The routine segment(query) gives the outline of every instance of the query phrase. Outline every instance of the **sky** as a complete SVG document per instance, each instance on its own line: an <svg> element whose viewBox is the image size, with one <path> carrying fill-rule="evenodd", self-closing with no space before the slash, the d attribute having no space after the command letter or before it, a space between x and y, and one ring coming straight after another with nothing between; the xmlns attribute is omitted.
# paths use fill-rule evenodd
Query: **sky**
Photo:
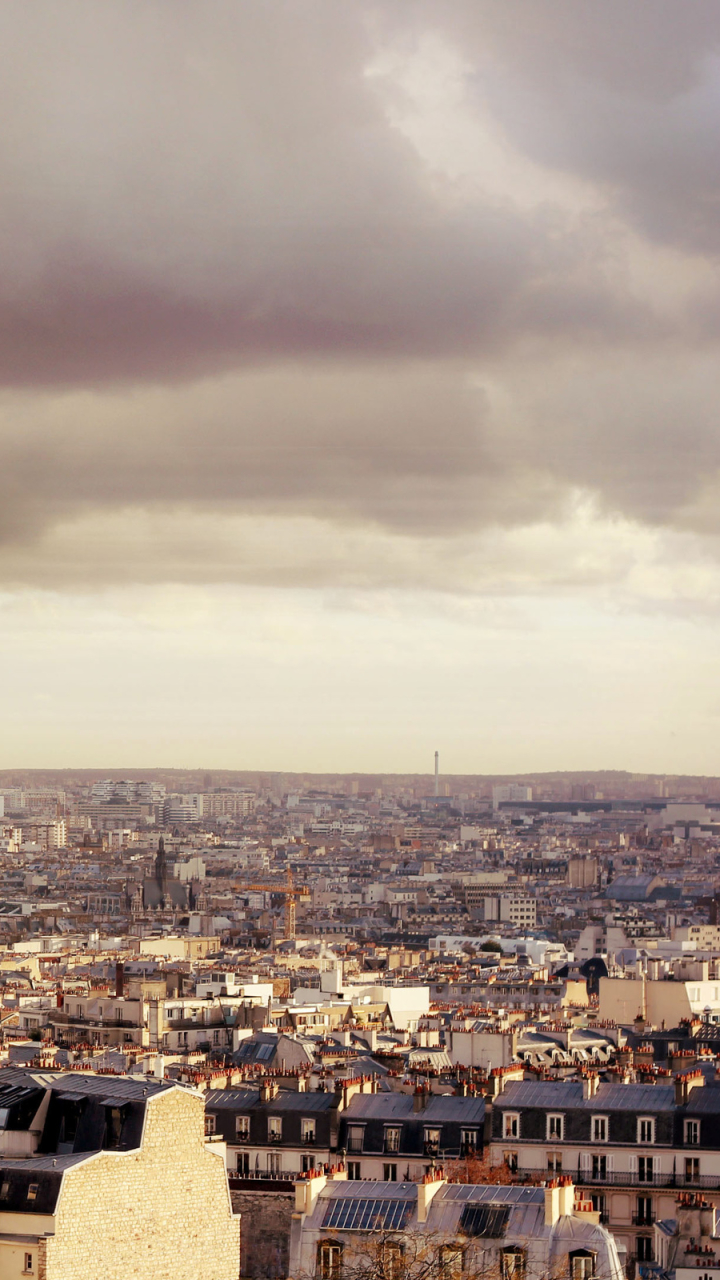
<svg viewBox="0 0 720 1280"><path fill-rule="evenodd" d="M431 771L436 748L448 773L492 773L601 768L720 774L720 167L720 7L715 0L502 0L41 0L30 6L4 1L0 13L0 628L3 658L1 767L188 767L330 771Z"/></svg>

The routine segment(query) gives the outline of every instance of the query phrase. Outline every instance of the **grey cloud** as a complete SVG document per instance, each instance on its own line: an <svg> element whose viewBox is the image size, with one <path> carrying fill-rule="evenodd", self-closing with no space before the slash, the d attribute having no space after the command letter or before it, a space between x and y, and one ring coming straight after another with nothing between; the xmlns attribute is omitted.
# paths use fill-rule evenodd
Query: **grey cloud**
<svg viewBox="0 0 720 1280"><path fill-rule="evenodd" d="M714 414L714 350L692 351L713 291L663 314L631 283L620 211L650 236L709 251L715 244L716 171L706 163L718 109L707 61L720 30L716 4L629 6L625 0L530 0L521 7L489 0L364 5L330 0L233 2L47 0L0 12L0 168L3 184L0 235L0 412L0 575L81 579L83 557L68 530L103 528L118 541L107 554L144 582L183 572L193 579L203 561L242 581L423 580L407 540L441 539L437 575L450 570L459 538L564 519L577 492L592 495L604 511L651 523L714 531L713 483L720 461ZM543 164L587 179L596 197L591 212L546 203L533 211L432 172L399 128L393 127L367 69L385 43L412 51L426 34L439 33L469 60L467 110L490 110L516 146ZM247 554L225 553L209 533L195 557L180 534L184 512L190 525L202 517L318 521L328 545L313 540L310 559L270 556L250 537ZM157 517L159 537L132 538L134 518L150 529ZM358 558L356 574L334 547L337 538ZM399 549L389 567L379 530ZM85 565L93 583L99 571L91 555ZM502 557L490 538L481 554ZM179 538L177 555L162 541Z"/></svg>
<svg viewBox="0 0 720 1280"><path fill-rule="evenodd" d="M0 109L6 122L0 146L3 192L0 291L0 378L6 385L190 377L268 358L477 355L554 326L567 335L653 329L651 313L610 287L568 214L553 228L501 201L457 200L433 183L413 149L388 122L365 71L376 49L363 7L325 2L203 5L153 0L142 6L49 0L44 5L5 8L0 28Z"/></svg>
<svg viewBox="0 0 720 1280"><path fill-rule="evenodd" d="M681 5L665 0L647 6L614 0L599 6L592 0L535 0L522 7L522 20L518 20L518 5L497 5L490 0L459 0L446 6L430 1L419 6L415 19L452 33L474 63L476 96L493 111L512 140L535 160L597 183L611 202L651 237L714 254L720 249L720 224L717 213L720 185L716 160L720 109L720 10L714 0L697 0Z"/></svg>

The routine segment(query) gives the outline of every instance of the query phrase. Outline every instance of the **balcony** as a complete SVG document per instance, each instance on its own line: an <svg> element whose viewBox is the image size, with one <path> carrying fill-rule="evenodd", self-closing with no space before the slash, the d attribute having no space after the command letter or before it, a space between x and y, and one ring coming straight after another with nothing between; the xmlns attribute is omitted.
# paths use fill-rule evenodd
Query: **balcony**
<svg viewBox="0 0 720 1280"><path fill-rule="evenodd" d="M272 1144L279 1144L282 1140L282 1134L279 1132L270 1132L268 1135L268 1142Z"/></svg>
<svg viewBox="0 0 720 1280"><path fill-rule="evenodd" d="M642 1176L638 1173L627 1173L615 1172L594 1176L588 1170L572 1173L576 1185L585 1186L614 1186L648 1188L653 1187L698 1190L720 1190L720 1174L688 1177L681 1173L656 1173Z"/></svg>
<svg viewBox="0 0 720 1280"><path fill-rule="evenodd" d="M302 1145L315 1145L316 1140L316 1136L314 1132L312 1133L307 1133L302 1135Z"/></svg>
<svg viewBox="0 0 720 1280"><path fill-rule="evenodd" d="M656 1220L656 1215L653 1213L634 1213L632 1216L632 1225L640 1227L650 1227L654 1225Z"/></svg>
<svg viewBox="0 0 720 1280"><path fill-rule="evenodd" d="M362 1153L364 1148L364 1143L362 1138L349 1138L347 1146L347 1151L350 1153Z"/></svg>

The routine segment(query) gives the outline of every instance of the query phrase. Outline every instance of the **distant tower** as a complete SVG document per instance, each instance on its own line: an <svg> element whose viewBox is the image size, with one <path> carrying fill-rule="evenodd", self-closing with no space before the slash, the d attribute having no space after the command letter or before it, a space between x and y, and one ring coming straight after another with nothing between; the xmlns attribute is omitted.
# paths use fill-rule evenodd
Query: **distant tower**
<svg viewBox="0 0 720 1280"><path fill-rule="evenodd" d="M435 797L439 797L439 753L436 749L435 754L435 765L434 788L434 793Z"/></svg>
<svg viewBox="0 0 720 1280"><path fill-rule="evenodd" d="M167 869L164 842L162 835L159 839L157 854L155 862L155 878L162 895L166 893L167 879Z"/></svg>

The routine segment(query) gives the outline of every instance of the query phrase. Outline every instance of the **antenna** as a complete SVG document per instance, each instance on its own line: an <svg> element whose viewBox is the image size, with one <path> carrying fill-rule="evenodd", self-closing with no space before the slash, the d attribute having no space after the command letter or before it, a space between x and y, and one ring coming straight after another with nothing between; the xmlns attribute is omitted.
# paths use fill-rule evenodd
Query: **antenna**
<svg viewBox="0 0 720 1280"><path fill-rule="evenodd" d="M435 798L439 796L439 753L436 749L434 758L435 760L434 791Z"/></svg>

